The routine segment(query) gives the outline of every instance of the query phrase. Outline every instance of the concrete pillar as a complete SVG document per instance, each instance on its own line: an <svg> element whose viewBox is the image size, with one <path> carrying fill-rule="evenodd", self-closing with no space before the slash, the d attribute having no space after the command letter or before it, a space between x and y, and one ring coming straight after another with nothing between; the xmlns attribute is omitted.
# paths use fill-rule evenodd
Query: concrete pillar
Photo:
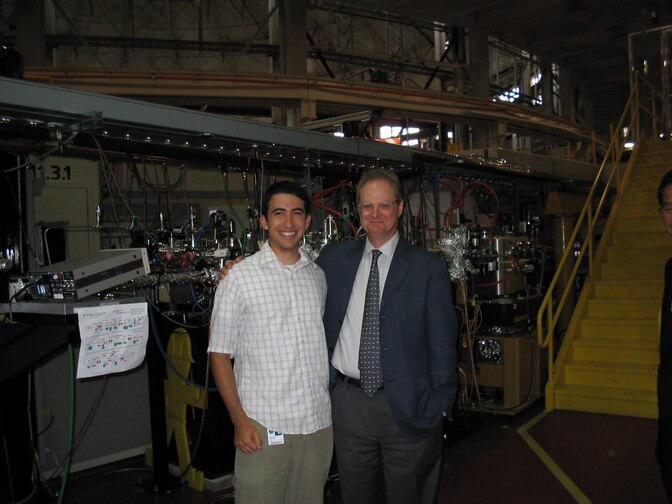
<svg viewBox="0 0 672 504"><path fill-rule="evenodd" d="M543 75L542 86L542 111L547 114L553 114L553 79L551 63L545 59L542 63L542 71Z"/></svg>
<svg viewBox="0 0 672 504"><path fill-rule="evenodd" d="M476 27L469 27L469 45L468 62L470 71L471 95L476 98L489 99L490 69L488 36L486 31Z"/></svg>
<svg viewBox="0 0 672 504"><path fill-rule="evenodd" d="M273 13L269 21L269 36L271 44L277 44L280 48L278 59L273 61L272 72L292 75L306 75L307 71L306 55L307 45L306 39L307 15L307 4L301 0L269 0L269 13Z"/></svg>
<svg viewBox="0 0 672 504"><path fill-rule="evenodd" d="M575 86L573 77L568 69L561 66L560 69L559 82L561 107L560 116L564 119L574 122L576 121L575 96Z"/></svg>
<svg viewBox="0 0 672 504"><path fill-rule="evenodd" d="M469 27L468 61L470 77L471 91L471 96L489 101L490 69L489 46L487 32L477 27ZM497 123L493 122L480 122L472 126L471 148L478 149L492 147L496 147L499 127Z"/></svg>
<svg viewBox="0 0 672 504"><path fill-rule="evenodd" d="M16 49L23 57L23 63L24 67L46 67L52 65L51 56L47 50L45 40L45 9L44 0L23 0L16 2L16 8L15 6L17 43Z"/></svg>
<svg viewBox="0 0 672 504"><path fill-rule="evenodd" d="M272 60L272 73L277 74L282 74L302 76L307 74L307 60L306 56L307 46L306 38L307 20L307 6L304 0L269 0L269 43L279 45L279 54L277 58ZM293 126L297 118L302 117L300 103L297 109L288 115L285 110L278 107L273 107L272 112L274 124Z"/></svg>

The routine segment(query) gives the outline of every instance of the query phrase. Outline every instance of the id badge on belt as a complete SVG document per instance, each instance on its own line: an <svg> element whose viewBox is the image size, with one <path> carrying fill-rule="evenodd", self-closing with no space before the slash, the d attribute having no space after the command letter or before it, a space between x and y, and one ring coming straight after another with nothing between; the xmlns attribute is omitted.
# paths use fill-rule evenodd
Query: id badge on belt
<svg viewBox="0 0 672 504"><path fill-rule="evenodd" d="M267 429L268 440L268 444L269 446L276 445L280 445L284 444L284 436L282 432L275 431L271 429Z"/></svg>

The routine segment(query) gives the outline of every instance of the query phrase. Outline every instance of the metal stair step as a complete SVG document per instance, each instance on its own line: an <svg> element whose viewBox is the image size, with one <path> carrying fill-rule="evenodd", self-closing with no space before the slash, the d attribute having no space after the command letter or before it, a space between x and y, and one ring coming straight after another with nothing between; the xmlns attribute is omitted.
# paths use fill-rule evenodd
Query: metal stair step
<svg viewBox="0 0 672 504"><path fill-rule="evenodd" d="M595 283L595 291L596 297L604 297L608 298L619 297L625 297L629 298L636 297L652 297L661 298L663 289L663 281L662 276L658 279L643 279L637 278L623 279L597 280Z"/></svg>
<svg viewBox="0 0 672 504"><path fill-rule="evenodd" d="M623 389L615 387L605 387L574 385L563 384L556 387L555 392L555 407L559 409L597 413L629 416L652 419L657 418L658 413L657 406L657 396L655 390L643 389Z"/></svg>
<svg viewBox="0 0 672 504"><path fill-rule="evenodd" d="M647 189L651 190L653 187L653 195L655 201L655 193L657 186L665 172L665 171L659 172L661 171L655 169L655 163L641 164L638 167L639 172L630 181L628 185L628 189Z"/></svg>
<svg viewBox="0 0 672 504"><path fill-rule="evenodd" d="M622 209L630 214L626 216L619 217L616 222L615 232L628 231L660 231L662 226L657 209L652 211L649 209L644 210L639 208L633 209Z"/></svg>
<svg viewBox="0 0 672 504"><path fill-rule="evenodd" d="M626 220L644 218L653 219L655 223L660 224L660 218L656 194L650 190L643 190L641 195L646 197L646 199L630 199L622 198L619 213L616 220Z"/></svg>
<svg viewBox="0 0 672 504"><path fill-rule="evenodd" d="M658 344L657 338L627 339L601 338L577 338L572 345L572 357L578 361L595 361L617 363L625 363L634 361L638 363L657 365L659 361Z"/></svg>
<svg viewBox="0 0 672 504"><path fill-rule="evenodd" d="M639 297L637 298L593 298L588 301L588 312L589 316L607 317L611 316L621 318L628 318L632 316L638 318L644 318L649 317L657 319L660 308L660 299L655 297Z"/></svg>
<svg viewBox="0 0 672 504"><path fill-rule="evenodd" d="M581 385L588 385L629 389L656 389L657 365L650 363L628 362L604 362L592 360L574 360L565 364L564 371L564 382L568 384Z"/></svg>
<svg viewBox="0 0 672 504"><path fill-rule="evenodd" d="M654 231L625 231L615 232L612 236L612 243L615 245L630 245L637 242L643 246L672 246L672 237L663 231L664 232Z"/></svg>
<svg viewBox="0 0 672 504"><path fill-rule="evenodd" d="M663 246L650 246L643 249L641 246L615 246L611 245L607 247L607 260L609 263L614 262L632 262L636 263L643 262L648 264L653 263L659 265L664 265L667 260L672 256L672 251L669 247Z"/></svg>
<svg viewBox="0 0 672 504"><path fill-rule="evenodd" d="M638 262L610 262L601 263L600 269L603 279L633 278L654 279L659 278L663 275L662 264L649 264Z"/></svg>
<svg viewBox="0 0 672 504"><path fill-rule="evenodd" d="M587 338L598 338L603 337L608 334L610 338L619 339L641 339L658 338L658 329L657 318L633 318L629 319L606 317L592 317L581 320L579 330L582 337Z"/></svg>
<svg viewBox="0 0 672 504"><path fill-rule="evenodd" d="M643 203L650 204L656 201L656 194L654 190L647 186L648 187L636 188L628 187L626 192L622 197L622 201L624 205L635 203ZM662 173L661 176L662 179Z"/></svg>

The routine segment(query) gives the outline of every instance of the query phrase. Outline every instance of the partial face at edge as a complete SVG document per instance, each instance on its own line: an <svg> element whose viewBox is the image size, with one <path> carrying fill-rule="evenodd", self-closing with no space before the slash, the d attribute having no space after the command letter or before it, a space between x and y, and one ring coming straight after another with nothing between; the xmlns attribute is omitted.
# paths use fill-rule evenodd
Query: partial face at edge
<svg viewBox="0 0 672 504"><path fill-rule="evenodd" d="M672 235L672 212L666 212L662 210L663 209L672 207L672 185L669 185L664 188L663 193L662 203L661 214L663 222L668 232Z"/></svg>

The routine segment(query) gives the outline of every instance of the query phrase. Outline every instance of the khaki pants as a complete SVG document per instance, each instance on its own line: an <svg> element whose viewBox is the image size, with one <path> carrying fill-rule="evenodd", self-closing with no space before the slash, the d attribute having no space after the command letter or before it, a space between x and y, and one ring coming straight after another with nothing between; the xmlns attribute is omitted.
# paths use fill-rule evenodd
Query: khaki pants
<svg viewBox="0 0 672 504"><path fill-rule="evenodd" d="M333 431L331 426L311 434L284 435L284 444L268 446L267 428L252 420L262 440L262 449L250 454L236 449L236 454L234 484L237 504L318 504L323 502L324 490L332 458L333 444Z"/></svg>

